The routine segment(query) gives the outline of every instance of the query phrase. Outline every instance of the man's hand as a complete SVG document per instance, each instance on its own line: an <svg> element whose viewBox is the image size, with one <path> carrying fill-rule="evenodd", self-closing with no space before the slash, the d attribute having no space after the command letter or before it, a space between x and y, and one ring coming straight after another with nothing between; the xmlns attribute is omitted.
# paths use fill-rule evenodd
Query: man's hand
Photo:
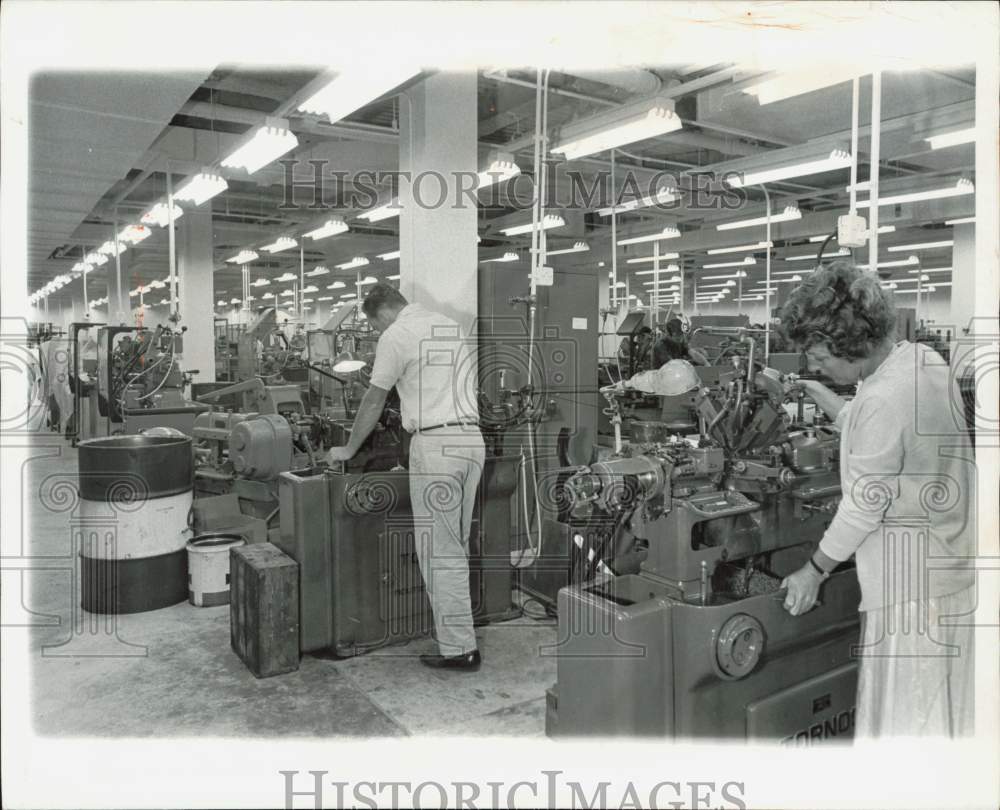
<svg viewBox="0 0 1000 810"><path fill-rule="evenodd" d="M788 590L783 603L786 610L794 616L802 615L816 605L819 588L823 580L819 573L808 563L800 569L784 579L781 584Z"/></svg>
<svg viewBox="0 0 1000 810"><path fill-rule="evenodd" d="M347 461L354 457L355 452L347 446L338 446L330 449L326 455L326 459L328 463Z"/></svg>

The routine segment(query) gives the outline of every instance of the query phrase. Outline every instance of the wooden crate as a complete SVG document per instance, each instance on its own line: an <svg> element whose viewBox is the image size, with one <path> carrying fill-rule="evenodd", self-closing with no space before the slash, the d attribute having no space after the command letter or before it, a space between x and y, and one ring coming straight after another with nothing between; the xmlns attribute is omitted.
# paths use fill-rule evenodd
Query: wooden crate
<svg viewBox="0 0 1000 810"><path fill-rule="evenodd" d="M230 617L232 648L256 677L264 678L297 670L299 665L299 572L297 563L269 542L233 548L230 553L231 588Z"/></svg>

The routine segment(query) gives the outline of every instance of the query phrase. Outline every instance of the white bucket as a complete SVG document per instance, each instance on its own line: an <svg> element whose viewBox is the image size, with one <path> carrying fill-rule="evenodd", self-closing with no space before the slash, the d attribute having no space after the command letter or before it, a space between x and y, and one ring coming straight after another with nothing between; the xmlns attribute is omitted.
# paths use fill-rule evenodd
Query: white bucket
<svg viewBox="0 0 1000 810"><path fill-rule="evenodd" d="M205 607L228 604L230 600L230 549L245 545L245 539L242 535L230 533L212 533L200 535L186 544L188 555L189 602L193 605Z"/></svg>

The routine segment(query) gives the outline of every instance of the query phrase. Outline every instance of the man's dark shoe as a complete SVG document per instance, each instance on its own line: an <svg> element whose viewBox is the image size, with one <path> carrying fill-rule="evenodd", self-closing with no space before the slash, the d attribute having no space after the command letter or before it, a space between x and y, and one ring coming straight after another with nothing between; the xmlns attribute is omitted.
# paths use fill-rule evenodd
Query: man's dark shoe
<svg viewBox="0 0 1000 810"><path fill-rule="evenodd" d="M456 656L444 656L437 654L420 654L421 663L432 668L451 669L466 671L479 671L481 663L481 657L478 650Z"/></svg>

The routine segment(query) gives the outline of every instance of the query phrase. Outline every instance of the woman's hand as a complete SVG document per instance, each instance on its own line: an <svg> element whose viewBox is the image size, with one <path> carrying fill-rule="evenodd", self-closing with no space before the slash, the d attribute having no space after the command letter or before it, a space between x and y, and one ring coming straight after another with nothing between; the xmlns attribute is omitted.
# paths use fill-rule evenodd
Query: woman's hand
<svg viewBox="0 0 1000 810"><path fill-rule="evenodd" d="M816 605L819 588L824 578L808 563L797 571L785 578L781 584L787 591L783 604L786 610L794 616L802 615Z"/></svg>
<svg viewBox="0 0 1000 810"><path fill-rule="evenodd" d="M348 461L354 457L355 453L352 449L347 446L337 446L330 449L326 456L327 463L331 463L343 461Z"/></svg>

